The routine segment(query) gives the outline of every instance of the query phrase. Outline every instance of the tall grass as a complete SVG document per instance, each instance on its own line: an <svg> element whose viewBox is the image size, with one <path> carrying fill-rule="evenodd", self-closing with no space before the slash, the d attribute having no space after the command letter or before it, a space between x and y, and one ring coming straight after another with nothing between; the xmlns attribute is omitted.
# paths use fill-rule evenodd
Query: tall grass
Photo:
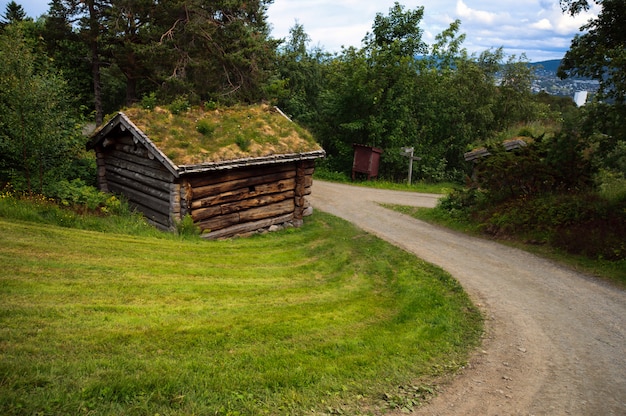
<svg viewBox="0 0 626 416"><path fill-rule="evenodd" d="M379 414L391 408L409 408L430 391L434 378L463 364L470 347L478 343L482 319L456 281L440 270L332 216L316 213L299 229L242 239L219 241L186 240L73 229L0 216L0 413L4 415L42 414L103 415L160 415L360 414Z"/></svg>

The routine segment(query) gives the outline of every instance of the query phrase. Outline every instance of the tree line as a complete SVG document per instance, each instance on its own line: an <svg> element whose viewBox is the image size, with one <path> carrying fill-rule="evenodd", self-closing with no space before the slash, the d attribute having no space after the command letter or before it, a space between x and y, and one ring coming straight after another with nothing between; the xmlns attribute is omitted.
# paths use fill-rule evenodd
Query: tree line
<svg viewBox="0 0 626 416"><path fill-rule="evenodd" d="M85 159L73 157L70 166L57 166L82 141L76 127L88 118L100 125L106 114L145 100L162 104L181 99L191 105L209 103L220 105L266 101L279 106L295 120L311 129L329 155L321 164L329 171L350 172L353 142L383 148L381 176L395 181L406 177L406 161L400 149L412 146L421 160L414 170L416 177L428 180L462 180L470 171L462 155L476 145L495 138L512 127L535 121L559 123L576 109L571 100L531 93L533 72L525 56L506 56L501 48L470 55L464 47L460 21L453 22L429 45L424 41L421 23L425 8L407 9L398 2L376 17L360 48L351 47L332 54L319 47L312 47L305 28L296 22L286 39L272 39L266 13L271 0L52 0L47 13L33 21L15 1L8 4L2 19L0 38L0 151L1 183L11 182L30 189L35 181L39 190L59 172L77 176ZM586 75L602 81L601 99L610 99L608 112L602 104L592 108L579 127L580 134L611 136L603 151L618 162L624 153L623 113L624 95L623 75L624 64L623 0L603 0L600 17L588 25L589 33L576 36L562 66L561 75ZM576 13L590 5L587 1L561 0L565 12ZM607 46L601 62L597 44L604 40ZM593 111L603 114L602 119L592 115Z"/></svg>

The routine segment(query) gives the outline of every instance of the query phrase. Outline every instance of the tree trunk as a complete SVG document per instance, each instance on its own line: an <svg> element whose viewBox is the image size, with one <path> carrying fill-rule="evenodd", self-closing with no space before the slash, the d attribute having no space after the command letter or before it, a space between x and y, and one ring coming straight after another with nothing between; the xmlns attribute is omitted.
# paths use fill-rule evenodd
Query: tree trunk
<svg viewBox="0 0 626 416"><path fill-rule="evenodd" d="M100 126L103 122L104 113L103 109L101 91L100 66L100 60L98 44L99 28L99 22L94 3L94 0L90 0L88 3L90 27L90 39L91 53L92 73L94 93L95 120L96 126Z"/></svg>
<svg viewBox="0 0 626 416"><path fill-rule="evenodd" d="M126 91L126 105L129 106L133 105L137 100L137 96L136 89L137 82L136 78L132 77L133 76L128 76L127 78Z"/></svg>

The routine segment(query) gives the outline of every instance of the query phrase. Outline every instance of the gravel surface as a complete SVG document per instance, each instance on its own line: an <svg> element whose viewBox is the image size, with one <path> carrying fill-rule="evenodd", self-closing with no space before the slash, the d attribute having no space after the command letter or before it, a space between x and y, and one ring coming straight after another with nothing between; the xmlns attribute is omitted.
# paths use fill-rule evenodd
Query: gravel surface
<svg viewBox="0 0 626 416"><path fill-rule="evenodd" d="M428 207L436 206L438 195L380 190L315 181L311 201L314 208L348 220L363 229L382 238L451 273L463 286L486 317L486 329L483 343L464 370L440 386L439 393L431 402L414 411L418 415L626 415L626 292L523 251L428 224L410 217L381 207L379 202Z"/></svg>

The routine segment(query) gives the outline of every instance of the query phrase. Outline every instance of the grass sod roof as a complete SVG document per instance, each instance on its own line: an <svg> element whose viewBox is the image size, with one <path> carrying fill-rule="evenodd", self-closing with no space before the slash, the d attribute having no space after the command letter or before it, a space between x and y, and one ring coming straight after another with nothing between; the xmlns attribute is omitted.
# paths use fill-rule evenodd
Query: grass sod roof
<svg viewBox="0 0 626 416"><path fill-rule="evenodd" d="M524 147L533 140L532 138L523 136L518 136L503 141L502 145L505 150L508 151L522 147ZM468 152L464 153L464 157L465 161L470 161L478 159L487 156L491 154L486 147L481 147Z"/></svg>
<svg viewBox="0 0 626 416"><path fill-rule="evenodd" d="M240 159L259 158L283 154L293 154L322 151L321 147L309 132L284 116L276 109L267 105L225 107L211 110L195 107L175 115L166 108L158 107L150 111L136 106L121 110L173 163L180 166L214 163Z"/></svg>

